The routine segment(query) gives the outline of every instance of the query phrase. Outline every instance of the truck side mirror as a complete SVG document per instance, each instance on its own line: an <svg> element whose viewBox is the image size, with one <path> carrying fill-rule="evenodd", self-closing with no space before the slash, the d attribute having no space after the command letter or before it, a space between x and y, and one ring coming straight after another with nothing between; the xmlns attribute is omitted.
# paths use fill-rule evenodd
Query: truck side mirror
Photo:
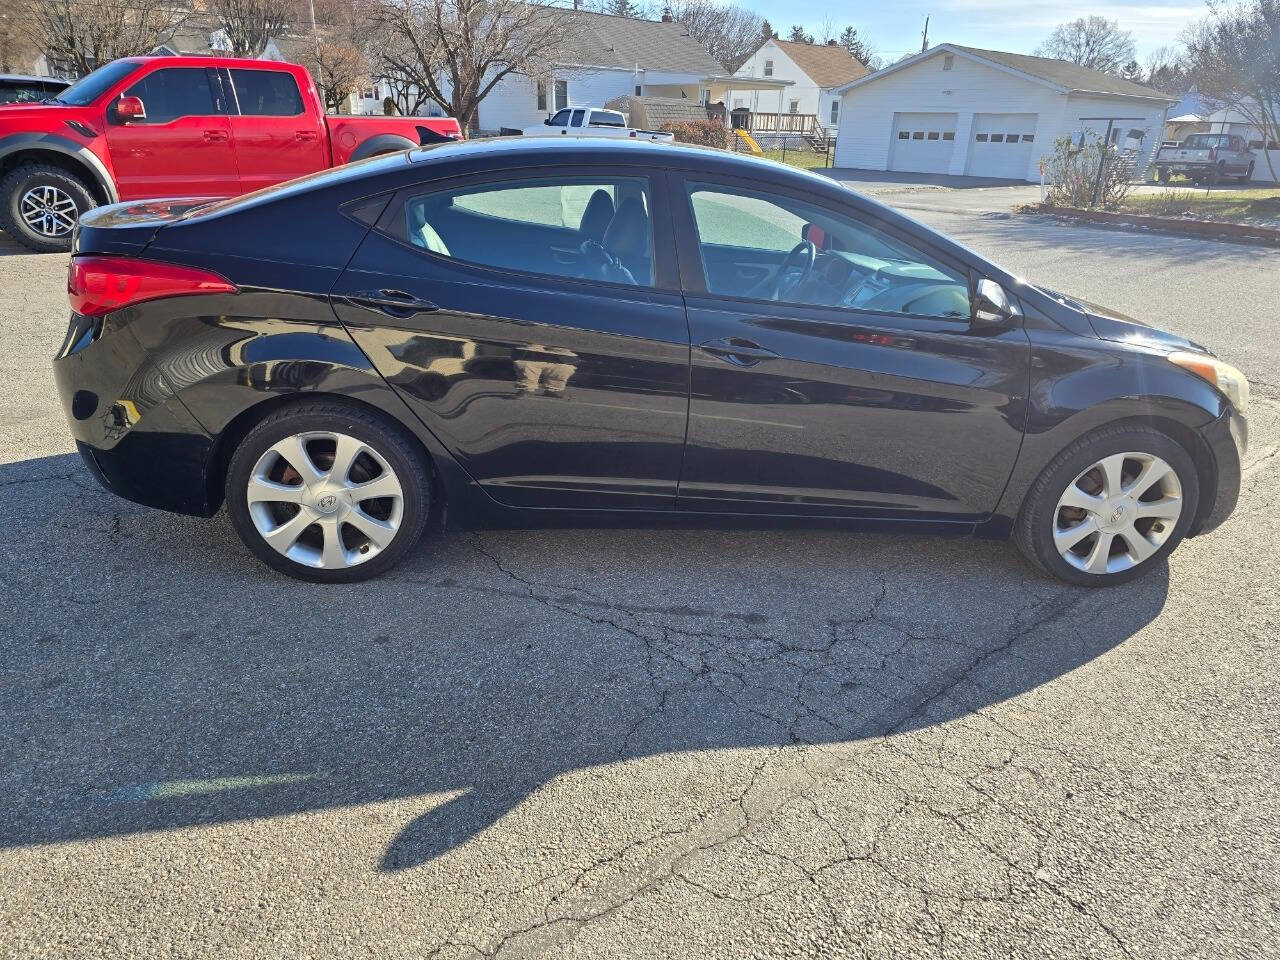
<svg viewBox="0 0 1280 960"><path fill-rule="evenodd" d="M145 105L139 97L124 96L118 100L116 106L116 114L122 123L128 123L147 119Z"/></svg>
<svg viewBox="0 0 1280 960"><path fill-rule="evenodd" d="M973 298L971 319L974 326L987 326L1004 324L1022 314L1010 299L1002 286L993 280L983 278L978 281Z"/></svg>
<svg viewBox="0 0 1280 960"><path fill-rule="evenodd" d="M552 125L552 117L548 117L544 119L544 125Z"/></svg>

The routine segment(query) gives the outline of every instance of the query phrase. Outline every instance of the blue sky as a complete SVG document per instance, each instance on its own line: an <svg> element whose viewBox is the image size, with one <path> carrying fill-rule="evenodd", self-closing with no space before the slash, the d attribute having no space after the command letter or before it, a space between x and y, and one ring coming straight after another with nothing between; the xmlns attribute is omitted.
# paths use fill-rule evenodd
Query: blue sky
<svg viewBox="0 0 1280 960"><path fill-rule="evenodd" d="M1134 35L1140 58L1161 45L1173 43L1183 27L1206 12L1204 0L1169 0L1165 2L1084 2L1067 4L1045 0L897 0L875 3L841 3L828 0L736 0L740 4L767 18L784 39L791 24L800 23L814 33L826 16L840 29L850 23L871 41L887 62L898 59L903 53L918 51L925 15L931 15L929 34L931 44L945 41L1029 54L1058 23L1095 13L1117 21Z"/></svg>

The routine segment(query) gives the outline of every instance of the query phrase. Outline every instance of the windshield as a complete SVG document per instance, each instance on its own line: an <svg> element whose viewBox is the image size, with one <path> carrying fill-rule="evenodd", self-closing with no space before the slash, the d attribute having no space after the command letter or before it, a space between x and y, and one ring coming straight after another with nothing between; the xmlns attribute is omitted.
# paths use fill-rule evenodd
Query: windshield
<svg viewBox="0 0 1280 960"><path fill-rule="evenodd" d="M1204 149L1227 146L1227 137L1223 135L1197 134L1187 138L1185 146L1189 148L1200 149Z"/></svg>
<svg viewBox="0 0 1280 960"><path fill-rule="evenodd" d="M136 69L137 63L126 60L117 60L95 70L53 98L55 102L76 106L86 106L95 100L117 82Z"/></svg>

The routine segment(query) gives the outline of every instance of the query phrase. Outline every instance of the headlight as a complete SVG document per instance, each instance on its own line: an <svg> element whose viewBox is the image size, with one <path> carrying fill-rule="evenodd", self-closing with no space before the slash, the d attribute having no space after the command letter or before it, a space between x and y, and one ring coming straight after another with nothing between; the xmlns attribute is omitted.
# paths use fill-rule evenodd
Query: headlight
<svg viewBox="0 0 1280 960"><path fill-rule="evenodd" d="M1243 373L1236 368L1213 357L1197 353L1178 351L1168 355L1169 361L1199 376L1220 390L1242 414L1247 410L1250 393L1249 383Z"/></svg>

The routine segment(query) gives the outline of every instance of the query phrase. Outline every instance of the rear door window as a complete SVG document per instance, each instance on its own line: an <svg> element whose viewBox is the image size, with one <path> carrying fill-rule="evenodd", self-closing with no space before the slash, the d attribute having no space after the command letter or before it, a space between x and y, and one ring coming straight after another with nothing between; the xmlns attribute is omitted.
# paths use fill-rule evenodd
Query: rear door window
<svg viewBox="0 0 1280 960"><path fill-rule="evenodd" d="M298 116L304 112L303 101L295 78L288 72L233 68L229 71L241 114L248 116Z"/></svg>
<svg viewBox="0 0 1280 960"><path fill-rule="evenodd" d="M430 254L477 265L534 274L651 287L654 282L650 191L646 177L604 177L542 178L475 185L408 195L388 232Z"/></svg>

